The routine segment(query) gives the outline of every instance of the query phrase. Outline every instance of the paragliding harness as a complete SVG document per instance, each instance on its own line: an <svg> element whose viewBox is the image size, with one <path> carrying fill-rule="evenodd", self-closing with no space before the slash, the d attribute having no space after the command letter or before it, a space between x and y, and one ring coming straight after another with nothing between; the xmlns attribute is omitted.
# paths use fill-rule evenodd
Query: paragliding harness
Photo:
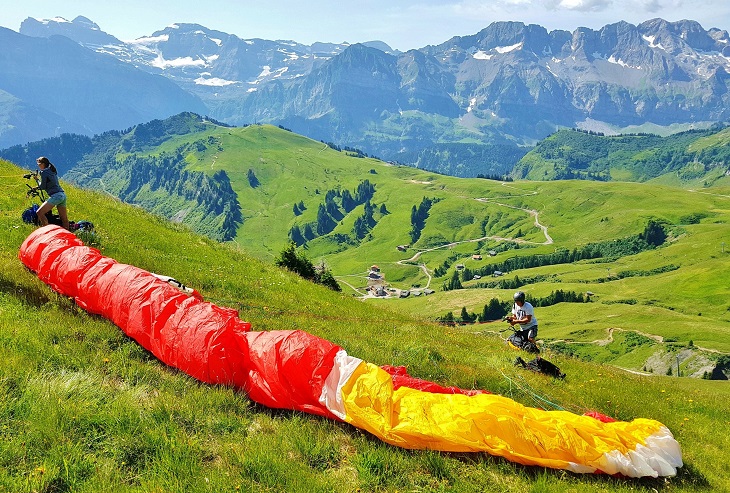
<svg viewBox="0 0 730 493"><path fill-rule="evenodd" d="M514 362L514 366L521 366L526 369L539 373L542 373L555 378L564 379L567 375L561 371L559 367L539 356L529 362L525 362L519 355Z"/></svg>
<svg viewBox="0 0 730 493"><path fill-rule="evenodd" d="M22 213L21 217L24 223L38 225L40 224L37 213L42 203L48 198L42 189L41 190L26 183L28 190L25 197L34 197L39 199L41 204L34 203ZM69 221L69 228L72 232L80 230L85 231L94 231L94 225L88 221L81 221L77 222ZM59 215L53 213L53 208L45 214L49 224L53 224L63 226L62 220ZM32 171L22 176L28 180L33 179L38 186L41 183L38 171Z"/></svg>
<svg viewBox="0 0 730 493"><path fill-rule="evenodd" d="M523 350L529 353L538 354L540 351L536 344L529 340L528 337L529 329L521 330L523 329L517 329L510 324L507 329L499 332L503 332L507 330L512 330L513 332L507 339L508 345L514 349ZM507 321L506 317L502 320Z"/></svg>

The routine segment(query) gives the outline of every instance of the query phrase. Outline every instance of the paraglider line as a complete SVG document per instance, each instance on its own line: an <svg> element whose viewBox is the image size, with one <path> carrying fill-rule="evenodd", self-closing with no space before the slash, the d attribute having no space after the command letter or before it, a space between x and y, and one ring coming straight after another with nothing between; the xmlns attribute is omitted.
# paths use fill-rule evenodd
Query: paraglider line
<svg viewBox="0 0 730 493"><path fill-rule="evenodd" d="M504 378L509 382L510 386L510 396L512 392L512 386L518 389L531 398L535 403L539 405L543 405L547 404L551 407L557 410L566 411L567 409L541 396L535 391L525 382L523 380L523 386L517 383L503 372L501 372Z"/></svg>

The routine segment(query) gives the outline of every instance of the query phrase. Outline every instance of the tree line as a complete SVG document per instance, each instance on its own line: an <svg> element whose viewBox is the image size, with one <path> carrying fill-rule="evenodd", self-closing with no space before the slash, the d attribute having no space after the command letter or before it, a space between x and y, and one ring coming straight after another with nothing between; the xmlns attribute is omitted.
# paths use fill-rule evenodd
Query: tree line
<svg viewBox="0 0 730 493"><path fill-rule="evenodd" d="M512 257L500 263L487 265L469 271L470 279L476 274L483 276L491 275L498 271L503 272L508 272L520 269L526 269L549 265L572 263L577 261L600 258L618 258L629 255L633 255L656 247L661 245L666 241L667 233L664 225L653 219L648 221L647 225L642 233L624 238L589 244L572 250L564 249L559 249L552 253Z"/></svg>
<svg viewBox="0 0 730 493"><path fill-rule="evenodd" d="M437 319L438 322L446 324L465 324L478 322L481 323L499 320L511 312L513 304L513 301L503 301L497 298L491 298L484 306L481 313L469 313L466 307L462 307L461 313L458 317L454 316L453 312L448 312L443 316ZM531 298L527 300L535 307L545 307L565 302L570 303L585 303L590 302L590 297L583 293L577 293L573 291L556 290L552 291L550 295L540 298Z"/></svg>
<svg viewBox="0 0 730 493"><path fill-rule="evenodd" d="M363 213L360 217L356 218L352 234L355 241L364 238L376 224L375 213L379 212L383 215L389 213L384 203L378 208L370 202L375 192L375 186L369 180L365 179L357 185L353 192L349 190L331 189L326 191L324 203L318 205L316 220L302 225L296 224L289 230L288 237L298 247L313 239L331 233L342 218L360 205L365 205ZM300 215L306 208L304 202L293 205L294 216Z"/></svg>

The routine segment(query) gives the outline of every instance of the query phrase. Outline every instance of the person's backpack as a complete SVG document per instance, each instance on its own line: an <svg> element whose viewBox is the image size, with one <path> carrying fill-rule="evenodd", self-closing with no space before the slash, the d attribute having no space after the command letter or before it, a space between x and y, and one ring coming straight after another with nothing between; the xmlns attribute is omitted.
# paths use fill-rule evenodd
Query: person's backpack
<svg viewBox="0 0 730 493"><path fill-rule="evenodd" d="M40 207L36 204L34 204L24 211L21 216L24 223L29 224L38 224L38 220L37 211Z"/></svg>
<svg viewBox="0 0 730 493"><path fill-rule="evenodd" d="M521 357L516 357L514 364L516 366L522 366L522 367L538 373L542 373L553 377L562 379L566 377L566 374L561 371L559 367L544 359L539 357L532 360L526 363Z"/></svg>
<svg viewBox="0 0 730 493"><path fill-rule="evenodd" d="M525 351L529 353L539 354L540 350L535 344L528 339L526 331L516 331L508 338L508 342L514 347Z"/></svg>

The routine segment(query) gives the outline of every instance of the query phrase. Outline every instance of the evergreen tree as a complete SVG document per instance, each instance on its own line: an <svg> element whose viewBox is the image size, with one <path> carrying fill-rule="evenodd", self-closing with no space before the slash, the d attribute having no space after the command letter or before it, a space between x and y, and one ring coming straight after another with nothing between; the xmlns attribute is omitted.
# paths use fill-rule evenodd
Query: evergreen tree
<svg viewBox="0 0 730 493"><path fill-rule="evenodd" d="M331 232L335 225L336 225L334 221L328 213L324 205L320 204L319 207L317 217L317 224L316 231L319 236L321 236Z"/></svg>
<svg viewBox="0 0 730 493"><path fill-rule="evenodd" d="M461 321L464 323L471 323L475 321L477 316L473 314L469 314L466 308L467 307L462 307L461 314L460 313Z"/></svg>
<svg viewBox="0 0 730 493"><path fill-rule="evenodd" d="M369 231L366 221L363 216L361 216L356 218L353 229L355 238L359 240L365 238Z"/></svg>
<svg viewBox="0 0 730 493"><path fill-rule="evenodd" d="M338 206L334 200L334 197L328 197L325 201L325 208L327 213L333 218L341 218L342 216Z"/></svg>
<svg viewBox="0 0 730 493"><path fill-rule="evenodd" d="M290 230L289 237L296 246L300 246L306 243L306 239L302 233L300 228L298 225L294 225Z"/></svg>
<svg viewBox="0 0 730 493"><path fill-rule="evenodd" d="M664 228L661 224L656 221L652 219L653 220L649 220L641 237L648 244L656 247L661 245L665 242L666 238L666 232Z"/></svg>
<svg viewBox="0 0 730 493"><path fill-rule="evenodd" d="M340 292L341 288L334 276L331 272L327 267L323 261L315 268L315 281L319 284L323 285L335 291Z"/></svg>
<svg viewBox="0 0 730 493"><path fill-rule="evenodd" d="M362 204L373 197L375 191L375 187L366 179L358 185L354 197L357 204Z"/></svg>
<svg viewBox="0 0 730 493"><path fill-rule="evenodd" d="M358 205L349 190L345 189L342 193L341 202L342 200L342 206L346 213L350 212Z"/></svg>
<svg viewBox="0 0 730 493"><path fill-rule="evenodd" d="M452 276L450 281L446 284L446 286L445 290L450 290L463 289L463 287L460 280L460 276L459 272L455 270Z"/></svg>
<svg viewBox="0 0 730 493"><path fill-rule="evenodd" d="M275 261L277 266L283 267L297 274L306 279L311 280L315 280L315 269L313 264L308 260L304 254L298 255L294 242L290 242L287 248L283 250Z"/></svg>
<svg viewBox="0 0 730 493"><path fill-rule="evenodd" d="M247 173L248 181L251 187L254 188L258 187L260 184L259 180L257 178L254 173L253 169L249 168Z"/></svg>

